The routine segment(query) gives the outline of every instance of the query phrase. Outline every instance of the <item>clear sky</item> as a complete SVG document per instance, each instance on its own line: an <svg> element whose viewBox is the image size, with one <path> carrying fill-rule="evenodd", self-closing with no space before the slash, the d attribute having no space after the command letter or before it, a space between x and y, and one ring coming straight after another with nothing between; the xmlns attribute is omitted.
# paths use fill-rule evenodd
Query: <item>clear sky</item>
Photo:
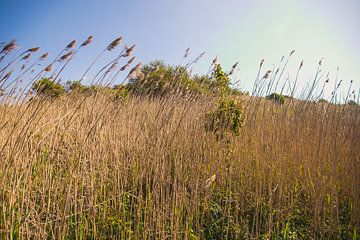
<svg viewBox="0 0 360 240"><path fill-rule="evenodd" d="M48 51L54 56L70 41L75 39L81 42L89 35L94 35L94 44L78 55L70 65L66 77L74 79L79 77L84 69L100 50L117 36L123 36L125 45L135 43L137 47L135 55L141 61L145 63L155 59L161 59L170 64L179 64L186 48L191 46L191 57L195 57L203 51L207 54L195 67L194 72L203 73L207 71L213 58L218 55L224 69L230 69L234 62L240 61L237 76L240 80L240 87L245 90L250 90L256 76L260 60L265 57L265 71L272 68L273 64L277 64L283 55L288 55L294 48L296 51L284 75L293 79L300 61L304 59L304 67L300 77L300 86L314 77L318 61L323 57L323 72L330 71L330 78L335 76L337 66L340 66L340 79L344 80L344 90L348 85L350 80L354 80L354 88L358 91L360 84L360 0L354 0L56 0L0 0L0 42L16 39L19 45L25 48L39 45L44 51Z"/></svg>

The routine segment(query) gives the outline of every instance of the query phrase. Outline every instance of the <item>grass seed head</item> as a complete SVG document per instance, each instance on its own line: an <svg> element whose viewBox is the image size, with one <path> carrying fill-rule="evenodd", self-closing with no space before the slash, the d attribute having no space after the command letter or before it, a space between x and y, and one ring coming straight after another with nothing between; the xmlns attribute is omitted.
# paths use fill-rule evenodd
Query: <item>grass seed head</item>
<svg viewBox="0 0 360 240"><path fill-rule="evenodd" d="M46 72L50 72L52 69L52 64L49 64L48 66L44 68L45 73Z"/></svg>
<svg viewBox="0 0 360 240"><path fill-rule="evenodd" d="M10 52L16 48L17 47L16 40L12 40L12 41L5 45L2 50L1 53L5 53L6 54Z"/></svg>
<svg viewBox="0 0 360 240"><path fill-rule="evenodd" d="M190 51L190 47L188 47L185 52L184 54L184 58L187 58L189 55Z"/></svg>
<svg viewBox="0 0 360 240"><path fill-rule="evenodd" d="M22 59L23 60L28 60L30 58L31 54L32 53L29 53L25 55Z"/></svg>
<svg viewBox="0 0 360 240"><path fill-rule="evenodd" d="M59 61L63 61L69 58L73 53L72 51L70 52L69 52L65 54L60 57Z"/></svg>
<svg viewBox="0 0 360 240"><path fill-rule="evenodd" d="M109 51L113 50L114 49L119 45L120 45L122 41L122 37L118 37L118 38L114 40L108 45L106 49Z"/></svg>
<svg viewBox="0 0 360 240"><path fill-rule="evenodd" d="M35 47L28 49L27 52L36 52L41 48L39 47Z"/></svg>
<svg viewBox="0 0 360 240"><path fill-rule="evenodd" d="M270 75L272 71L270 70L268 70L263 77L263 79L265 79L269 78Z"/></svg>
<svg viewBox="0 0 360 240"><path fill-rule="evenodd" d="M93 40L93 36L89 36L81 45L83 47L89 45Z"/></svg>
<svg viewBox="0 0 360 240"><path fill-rule="evenodd" d="M40 56L39 60L41 60L41 61L46 59L49 55L49 53L47 52L45 53L44 54Z"/></svg>
<svg viewBox="0 0 360 240"><path fill-rule="evenodd" d="M71 41L66 47L66 50L69 50L73 48L76 44L76 40Z"/></svg>

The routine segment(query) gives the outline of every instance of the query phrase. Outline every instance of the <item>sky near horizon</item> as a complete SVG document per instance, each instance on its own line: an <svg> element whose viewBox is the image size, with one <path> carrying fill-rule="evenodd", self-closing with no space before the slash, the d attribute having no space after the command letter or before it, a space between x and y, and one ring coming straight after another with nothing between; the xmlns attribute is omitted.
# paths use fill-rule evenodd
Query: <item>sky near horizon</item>
<svg viewBox="0 0 360 240"><path fill-rule="evenodd" d="M0 7L2 11L0 18L0 42L17 39L18 44L25 49L37 45L54 56L69 42L75 38L80 43L90 35L94 36L93 44L79 54L62 78L78 78L89 63L108 43L118 36L122 36L125 44L136 44L137 48L134 54L140 62L146 63L159 58L170 64L180 64L186 47L191 47L191 57L194 58L202 52L207 53L194 68L194 72L206 73L213 58L217 55L224 68L229 70L235 62L239 62L236 78L240 80L240 87L244 90L251 90L261 59L265 59L263 72L276 67L283 55L287 56L292 50L296 50L284 75L294 79L300 61L304 60L303 72L300 73L299 84L301 88L314 77L319 59L324 58L322 68L324 73L330 72L330 83L334 83L337 67L340 66L339 79L343 80L343 88L346 93L350 80L354 80L353 88L359 92L360 85L360 0L244 0L125 0L121 1L117 0L57 0L0 0ZM328 94L333 86L329 84Z"/></svg>

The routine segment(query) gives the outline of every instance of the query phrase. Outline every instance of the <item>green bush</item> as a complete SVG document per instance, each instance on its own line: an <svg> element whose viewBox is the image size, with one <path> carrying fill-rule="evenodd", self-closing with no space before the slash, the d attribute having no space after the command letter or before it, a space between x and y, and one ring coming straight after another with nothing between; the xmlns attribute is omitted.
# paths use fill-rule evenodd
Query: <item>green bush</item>
<svg viewBox="0 0 360 240"><path fill-rule="evenodd" d="M167 65L160 61L155 61L142 67L142 77L131 79L128 85L129 90L133 93L137 95L147 95L159 97L174 93L175 92L185 92L189 88L191 80L188 72L185 67L179 66L175 67Z"/></svg>
<svg viewBox="0 0 360 240"><path fill-rule="evenodd" d="M225 99L220 102L218 107L211 113L207 114L206 119L206 130L212 132L216 133L218 136L222 136L226 133L232 133L239 137L240 131L244 124L244 118L245 120L242 104L241 106L240 102L234 99Z"/></svg>
<svg viewBox="0 0 360 240"><path fill-rule="evenodd" d="M266 99L275 101L276 103L283 104L285 101L285 96L281 94L275 93L273 93L271 94L267 96L266 95Z"/></svg>
<svg viewBox="0 0 360 240"><path fill-rule="evenodd" d="M58 97L64 94L65 93L65 89L64 86L58 83L55 83L52 79L48 78L44 78L35 82L32 87L32 90L38 95L46 96L51 97Z"/></svg>
<svg viewBox="0 0 360 240"><path fill-rule="evenodd" d="M231 91L231 88L229 87L230 83L230 80L228 74L225 73L220 65L221 64L216 64L211 77L212 80L210 84L210 87L215 94L220 96L223 97L226 95L229 95Z"/></svg>
<svg viewBox="0 0 360 240"><path fill-rule="evenodd" d="M322 98L317 101L320 103L328 103L328 101L324 99L322 99Z"/></svg>
<svg viewBox="0 0 360 240"><path fill-rule="evenodd" d="M212 75L211 88L216 97L218 95L218 104L216 109L212 112L206 115L206 122L205 126L206 130L210 132L214 132L218 137L222 138L228 133L232 133L239 137L240 131L243 126L244 122L244 113L242 105L236 97L232 96L233 92L229 86L230 82L229 76L224 72L219 64L217 64L214 69Z"/></svg>
<svg viewBox="0 0 360 240"><path fill-rule="evenodd" d="M68 92L72 92L81 93L86 91L87 89L88 91L88 87L83 85L80 81L67 81L66 84L67 90Z"/></svg>
<svg viewBox="0 0 360 240"><path fill-rule="evenodd" d="M115 100L123 100L128 98L129 96L129 92L128 88L124 85L115 85L113 88L114 93L115 97Z"/></svg>
<svg viewBox="0 0 360 240"><path fill-rule="evenodd" d="M191 76L186 67L182 66L172 66L164 64L162 61L154 61L142 67L142 72L141 76L130 80L129 84L127 86L130 92L138 95L163 96L173 94L176 92L184 95L188 93L211 96L218 96L224 93L235 95L242 95L241 91L230 88L230 80L227 74L223 71L221 65L216 64L211 76L203 75L197 75Z"/></svg>

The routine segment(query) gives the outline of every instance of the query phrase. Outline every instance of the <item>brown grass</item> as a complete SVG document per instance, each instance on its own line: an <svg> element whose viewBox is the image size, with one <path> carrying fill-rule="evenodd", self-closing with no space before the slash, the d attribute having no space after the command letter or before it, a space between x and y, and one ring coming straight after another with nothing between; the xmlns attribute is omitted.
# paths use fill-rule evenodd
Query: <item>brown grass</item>
<svg viewBox="0 0 360 240"><path fill-rule="evenodd" d="M208 100L193 102L173 100L164 105L158 100L134 99L121 103L108 101L106 96L88 97L78 110L78 104L83 100L81 96L68 96L60 99L43 101L40 108L37 101L15 107L1 106L0 133L1 159L0 170L0 235L6 238L17 236L24 239L31 238L98 238L103 237L145 239L186 239L191 236L205 238L207 225L215 224L212 215L215 207L222 238L258 238L262 235L270 237L274 232L278 223L278 230L288 223L303 221L304 234L312 238L341 235L344 211L348 220L344 225L352 231L359 223L360 216L359 195L360 178L358 173L360 165L359 131L360 127L358 106L341 106L300 102L292 102L282 106L260 99L247 100L246 115L248 119L239 138L231 137L229 142L217 141L213 135L204 131L204 116L211 107ZM68 119L74 113L73 121L67 126Z"/></svg>
<svg viewBox="0 0 360 240"><path fill-rule="evenodd" d="M254 239L355 239L360 225L360 107L356 105L339 105L287 99L283 105L258 97L242 97L246 120L239 137L228 135L220 141L214 133L205 131L206 114L214 108L214 99L207 97L184 97L173 96L160 99L135 96L120 100L101 92L90 94L68 94L58 98L35 97L25 102L26 96L4 96L0 105L0 238L11 239ZM113 50L120 42L120 38L113 41L91 64L82 76L81 80L106 50ZM52 70L51 64L30 80L27 86ZM278 84L279 78L275 75L271 78ZM57 76L71 59L70 57ZM87 45L93 40L89 37ZM116 59L120 61L121 52ZM257 80L262 66L262 60Z"/></svg>

